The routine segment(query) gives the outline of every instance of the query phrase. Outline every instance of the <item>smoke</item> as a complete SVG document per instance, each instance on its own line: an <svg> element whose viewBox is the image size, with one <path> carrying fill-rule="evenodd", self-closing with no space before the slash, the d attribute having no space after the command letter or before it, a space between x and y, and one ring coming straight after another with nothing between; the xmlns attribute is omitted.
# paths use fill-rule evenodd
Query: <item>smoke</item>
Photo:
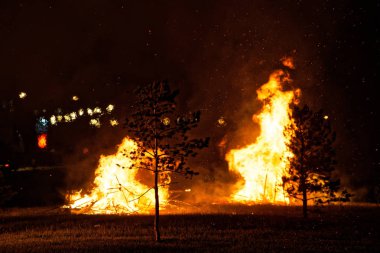
<svg viewBox="0 0 380 253"><path fill-rule="evenodd" d="M254 141L259 132L258 126L252 122L252 117L262 106L256 99L256 90L265 82L272 71L280 66L279 61L284 55L290 54L295 55L300 68L305 59L310 58L309 45L304 43L303 36L291 13L280 12L277 6L270 6L262 2L253 3L246 1L237 6L231 6L231 11L226 13L224 8L227 3L209 4L200 8L189 3L176 3L163 13L167 14L165 20L157 19L154 25L141 26L145 33L133 45L147 44L137 56L125 49L131 45L120 33L117 40L109 39L100 43L96 42L93 48L102 48L102 58L108 59L106 68L120 74L109 83L116 90L111 91L99 84L95 89L112 95L115 101L134 100L130 93L125 95L125 90L133 90L134 84L143 84L154 80L167 79L181 91L178 100L180 111L201 110L202 118L199 127L192 132L193 137L211 137L210 147L202 152L191 162L192 168L201 174L191 180L175 179L193 190L184 197L191 202L213 202L222 201L233 192L233 188L238 176L230 173L225 158L226 152L232 148L242 147ZM101 131L89 140L85 138L78 143L73 156L68 156L67 160L75 164L70 171L68 181L90 182L100 154L114 150L113 146L124 137L122 131L111 136L108 131ZM82 71L78 71L70 83L74 84L90 78L95 69L106 64L98 62L99 66L87 67ZM91 146L90 154L85 158L80 154L84 146ZM217 122L222 116L226 122L226 126L218 126ZM121 70L119 65L121 61L131 64ZM125 61L115 52L119 48L118 54L124 55ZM100 80L107 82L103 72ZM107 21L111 25L117 18ZM175 190L179 188L175 184L171 187ZM308 66L305 71L310 74ZM122 105L127 111L129 107ZM96 91L92 94L100 95Z"/></svg>
<svg viewBox="0 0 380 253"><path fill-rule="evenodd" d="M303 99L315 109L324 108L336 118L337 131L345 133L338 136L339 155L341 176L359 169L350 167L351 159L345 159L358 150L344 147L349 139L349 147L356 147L357 142L353 141L343 122L347 102L335 103L341 88L328 80L329 73L323 67L330 62L330 52L324 47L335 43L340 26L334 21L336 16L343 16L346 8L337 9L335 14L313 11L321 6L317 3L302 3L298 1L285 1L280 4L263 0L256 1L242 0L237 4L227 0L215 1L158 1L130 2L118 1L110 3L103 1L66 1L62 3L25 3L21 8L17 3L1 4L2 24L12 29L5 29L2 38L0 66L2 70L0 74L2 100L9 101L21 91L26 91L28 95L21 109L31 115L34 110L46 109L51 111L59 107L71 109L72 105L71 97L77 94L84 105L115 104L120 110L117 116L121 124L116 128L91 129L87 124L78 123L56 128L49 137L59 148L69 169L67 181L70 186L76 188L91 184L100 154L111 154L125 135L121 125L133 99L132 91L137 86L156 80L167 79L181 91L178 101L180 111L201 110L202 118L199 126L192 134L198 137L211 136L211 146L190 163L201 176L185 181L188 187L193 189L191 197L198 200L209 201L228 195L237 175L231 175L224 158L227 151L253 142L258 134L258 126L253 123L251 118L261 107L256 98L256 91L267 79L270 73L279 66L279 60L285 55L291 55L295 57L296 70L292 75L294 83L303 90ZM222 116L226 126L218 126L217 122ZM25 125L26 120L20 118L16 124ZM355 163L363 163L364 157ZM360 178L370 178L367 174Z"/></svg>
<svg viewBox="0 0 380 253"><path fill-rule="evenodd" d="M94 172L98 165L101 155L105 155L114 154L117 149L117 145L121 142L123 134L122 129L114 128L110 126L106 126L99 129L89 128L87 125L83 131L79 131L74 127L71 134L66 137L72 140L72 145L68 147L64 150L64 163L67 167L66 186L69 190L77 190L82 189L87 190L91 190L93 179L94 181L95 176Z"/></svg>

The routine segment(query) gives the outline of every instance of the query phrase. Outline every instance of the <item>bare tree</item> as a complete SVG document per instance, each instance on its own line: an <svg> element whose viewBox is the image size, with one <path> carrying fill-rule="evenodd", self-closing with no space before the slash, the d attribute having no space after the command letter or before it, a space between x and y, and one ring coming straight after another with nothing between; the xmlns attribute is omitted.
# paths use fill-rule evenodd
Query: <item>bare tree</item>
<svg viewBox="0 0 380 253"><path fill-rule="evenodd" d="M332 129L328 116L324 116L322 111L314 112L306 105L302 107L293 104L291 116L291 122L284 133L292 135L286 146L293 155L288 158L289 162L286 173L287 175L283 177L283 183L286 190L290 196L296 199L302 200L303 206L303 216L307 218L307 208L308 200L312 200L317 203L322 203L336 201L348 201L351 195L346 190L340 191L340 179L333 179L334 165L336 164L335 153L333 146L336 136L335 132Z"/></svg>
<svg viewBox="0 0 380 253"><path fill-rule="evenodd" d="M175 173L190 178L198 173L190 169L187 163L189 157L195 157L198 150L208 146L209 138L190 139L188 135L188 131L196 127L200 120L200 113L199 111L185 115L178 115L175 100L178 94L178 90L172 91L166 81L161 82L154 82L144 87L139 87L135 92L138 100L132 108L132 114L128 117L125 125L129 133L137 142L139 147L138 151L129 153L135 162L132 167L151 171L154 175L155 209L155 217L154 228L156 241L160 241L159 222L159 211L160 207L159 196L159 177L164 176L168 173Z"/></svg>

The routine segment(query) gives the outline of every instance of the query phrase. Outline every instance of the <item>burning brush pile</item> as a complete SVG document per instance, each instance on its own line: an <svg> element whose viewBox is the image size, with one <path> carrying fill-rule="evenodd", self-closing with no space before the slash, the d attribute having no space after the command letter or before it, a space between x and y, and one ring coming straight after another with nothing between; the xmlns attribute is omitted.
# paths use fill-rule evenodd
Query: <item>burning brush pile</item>
<svg viewBox="0 0 380 253"><path fill-rule="evenodd" d="M154 208L154 194L153 187L149 187L138 180L137 177L139 170L135 169L126 169L123 167L129 167L133 163L132 158L126 155L132 151L136 151L138 147L135 141L129 138L124 138L122 142L119 146L116 154L107 156L102 156L99 161L99 165L95 172L95 179L93 183L94 186L89 194L84 194L80 191L67 195L69 202L68 208L80 213L93 214L118 214L122 213L129 214L148 214L152 212ZM161 204L161 208L165 206L168 200L169 194L167 187L159 187L159 193ZM171 180L167 177L161 180ZM165 185L169 185L167 181Z"/></svg>
<svg viewBox="0 0 380 253"><path fill-rule="evenodd" d="M229 171L239 177L233 188L233 193L225 197L225 203L241 203L246 204L263 203L286 204L294 203L285 190L282 179L287 174L286 169L289 164L289 157L293 156L287 146L292 134L286 130L291 121L291 104L297 104L300 94L300 89L284 89L285 83L288 88L291 81L288 72L284 70L276 70L270 76L268 82L262 85L257 91L257 98L262 104L262 108L257 114L253 115L252 120L259 125L261 131L254 142L239 149L232 149L227 152L225 158L228 163ZM138 169L133 167L133 157L126 155L139 148L136 142L127 136L119 146L117 151L114 155L102 156L99 161L99 165L95 172L95 178L92 189L87 195L80 191L66 195L70 203L66 207L81 213L98 214L124 213L129 214L153 214L155 199L153 187L148 183L142 181L138 176ZM170 206L171 197L169 187L171 173L166 173L165 177L160 177L162 187L159 187L160 208L164 209ZM282 61L284 66L290 69L294 68L291 59L287 58ZM171 122L161 121L165 125ZM131 169L124 169L131 166Z"/></svg>
<svg viewBox="0 0 380 253"><path fill-rule="evenodd" d="M232 196L233 201L242 202L279 203L289 203L289 199L282 186L281 188L282 177L285 173L288 161L287 157L293 155L287 150L286 143L292 135L284 130L290 122L290 104L295 101L300 94L300 89L287 91L283 91L283 84L290 81L288 74L282 70L278 70L271 74L269 81L260 87L257 91L257 97L263 104L262 110L257 114L253 115L253 120L259 124L260 128L260 133L255 142L240 149L232 149L225 155L229 165L229 169L242 177L236 186L236 191Z"/></svg>

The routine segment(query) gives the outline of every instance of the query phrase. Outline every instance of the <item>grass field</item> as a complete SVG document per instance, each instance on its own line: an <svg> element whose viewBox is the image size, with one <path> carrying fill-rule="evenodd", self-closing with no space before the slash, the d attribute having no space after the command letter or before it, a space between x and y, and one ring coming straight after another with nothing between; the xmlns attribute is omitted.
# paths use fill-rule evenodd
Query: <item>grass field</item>
<svg viewBox="0 0 380 253"><path fill-rule="evenodd" d="M158 252L380 252L380 206L340 206L317 208L313 209L308 220L304 220L301 216L301 211L299 207L264 206L215 206L208 210L209 214L162 215L161 222L162 242L158 243L153 241L153 216L85 215L76 215L65 213L58 209L53 210L45 209L12 209L0 211L0 252Z"/></svg>

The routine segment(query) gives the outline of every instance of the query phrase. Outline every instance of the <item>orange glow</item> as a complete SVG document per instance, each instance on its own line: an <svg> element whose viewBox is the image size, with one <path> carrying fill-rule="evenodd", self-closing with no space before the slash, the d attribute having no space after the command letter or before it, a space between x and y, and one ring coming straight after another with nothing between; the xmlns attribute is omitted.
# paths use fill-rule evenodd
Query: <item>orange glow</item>
<svg viewBox="0 0 380 253"><path fill-rule="evenodd" d="M47 146L47 134L40 134L38 137L38 141L37 143L39 148L42 149L46 148Z"/></svg>
<svg viewBox="0 0 380 253"><path fill-rule="evenodd" d="M287 157L292 155L287 151L286 142L290 138L290 134L286 136L284 134L285 127L290 123L289 113L291 112L289 106L295 97L294 91L284 91L281 84L284 80L289 81L289 75L280 69L271 74L269 81L260 87L257 91L257 97L264 105L259 113L253 116L253 120L259 124L260 128L260 133L255 142L240 149L233 149L228 152L226 156L229 166L229 170L241 176L240 180L235 185L235 191L231 197L233 201L248 203L289 203L289 199L282 186L282 176L284 175L287 164ZM301 92L298 89L296 96Z"/></svg>
<svg viewBox="0 0 380 253"><path fill-rule="evenodd" d="M149 182L149 186L143 182L138 168L128 168L134 163L128 154L132 151L137 151L138 147L136 143L131 139L126 137L118 147L117 152L112 155L100 157L98 167L95 172L95 179L93 183L94 186L89 194L84 194L80 191L70 194L66 196L69 202L68 208L77 210L81 213L92 214L146 214L153 213L155 202L153 184ZM165 209L169 195L167 187L159 186L160 209ZM166 185L170 182L170 176L167 174L162 176L161 184ZM147 178L152 179L153 175L150 172L142 171L148 173Z"/></svg>
<svg viewBox="0 0 380 253"><path fill-rule="evenodd" d="M282 64L287 67L291 69L295 69L295 67L294 62L292 57L285 57L283 58L282 59Z"/></svg>

